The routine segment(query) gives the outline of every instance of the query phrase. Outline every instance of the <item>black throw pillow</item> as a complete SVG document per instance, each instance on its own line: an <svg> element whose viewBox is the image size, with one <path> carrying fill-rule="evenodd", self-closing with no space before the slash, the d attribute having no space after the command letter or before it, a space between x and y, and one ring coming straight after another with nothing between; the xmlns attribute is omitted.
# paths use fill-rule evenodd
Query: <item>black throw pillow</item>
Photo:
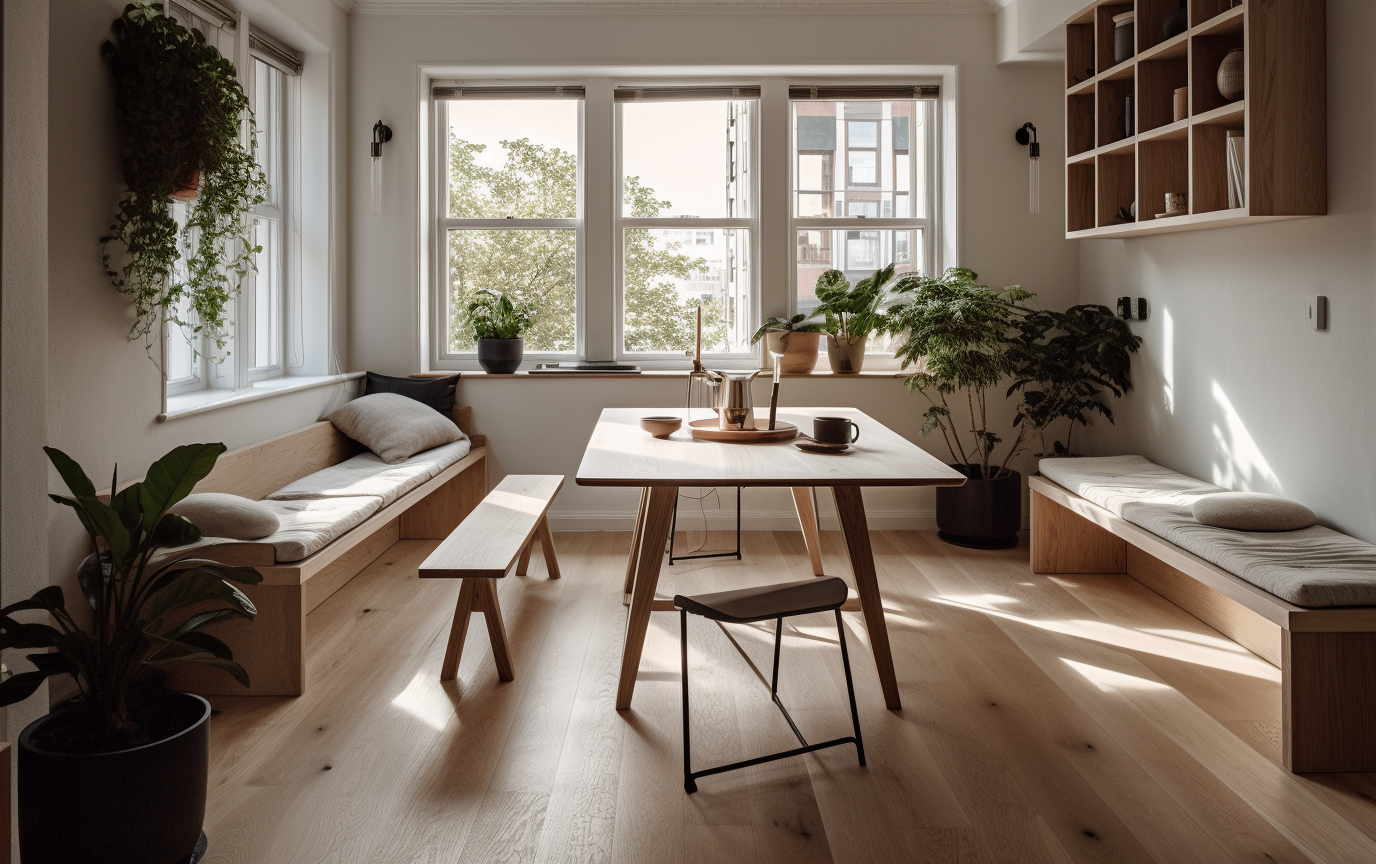
<svg viewBox="0 0 1376 864"><path fill-rule="evenodd" d="M428 405L446 417L450 417L455 401L456 384L459 377L457 374L441 378L418 378L385 376L370 371L366 373L365 395L380 393L393 393L408 397Z"/></svg>

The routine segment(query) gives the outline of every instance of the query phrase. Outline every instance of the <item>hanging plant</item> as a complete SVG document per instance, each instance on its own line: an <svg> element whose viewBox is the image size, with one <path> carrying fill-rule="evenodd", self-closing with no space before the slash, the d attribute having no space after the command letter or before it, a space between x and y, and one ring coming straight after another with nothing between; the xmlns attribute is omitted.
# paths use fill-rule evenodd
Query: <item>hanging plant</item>
<svg viewBox="0 0 1376 864"><path fill-rule="evenodd" d="M116 85L116 115L122 141L123 173L127 189L107 236L101 238L104 266L115 287L133 299L135 318L129 338L143 338L150 348L164 318L213 343L212 359L219 363L228 353L227 309L260 248L251 243L249 209L265 200L266 178L255 157L255 128L247 99L233 66L198 30L188 29L164 14L161 3L130 3L112 26L113 40L102 43L102 55L110 62ZM184 227L179 226L169 207L170 199L193 200ZM183 243L188 251L184 275L173 272ZM185 298L189 315L178 309Z"/></svg>

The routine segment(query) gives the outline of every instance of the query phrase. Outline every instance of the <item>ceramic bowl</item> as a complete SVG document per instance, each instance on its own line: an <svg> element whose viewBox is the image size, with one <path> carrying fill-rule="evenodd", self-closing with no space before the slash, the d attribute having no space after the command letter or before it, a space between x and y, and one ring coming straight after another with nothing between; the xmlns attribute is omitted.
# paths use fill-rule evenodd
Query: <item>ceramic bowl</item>
<svg viewBox="0 0 1376 864"><path fill-rule="evenodd" d="M682 418L674 416L650 416L639 419L641 428L656 438L666 438L682 426Z"/></svg>

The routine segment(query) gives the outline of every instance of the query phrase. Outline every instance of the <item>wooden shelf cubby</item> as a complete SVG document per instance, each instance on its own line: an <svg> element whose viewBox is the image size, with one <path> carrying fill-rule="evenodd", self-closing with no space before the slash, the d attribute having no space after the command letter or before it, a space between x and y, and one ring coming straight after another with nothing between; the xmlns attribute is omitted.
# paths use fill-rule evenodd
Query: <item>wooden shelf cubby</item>
<svg viewBox="0 0 1376 864"><path fill-rule="evenodd" d="M1201 0L1187 0L1188 31L1167 39L1163 23L1181 8L1179 0L1099 0L1065 22L1066 235L1069 239L1132 236L1326 214L1326 89L1325 0ZM1244 49L1245 96L1231 103L1217 91L1217 70L1225 55L1238 48ZM1243 207L1229 206L1227 149L1230 132L1244 136ZM1135 57L1115 63L1113 16L1129 11L1136 11ZM1188 213L1156 220L1170 191L1188 193ZM1188 86L1187 118L1175 120L1174 93ZM1136 203L1137 220L1124 223L1118 213Z"/></svg>

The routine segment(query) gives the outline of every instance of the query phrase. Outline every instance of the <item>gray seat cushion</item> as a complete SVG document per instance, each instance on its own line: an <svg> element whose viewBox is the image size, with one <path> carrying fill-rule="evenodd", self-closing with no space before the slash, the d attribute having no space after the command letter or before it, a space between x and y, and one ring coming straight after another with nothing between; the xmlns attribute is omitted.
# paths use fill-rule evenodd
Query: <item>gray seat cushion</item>
<svg viewBox="0 0 1376 864"><path fill-rule="evenodd" d="M1041 459L1040 473L1059 485L1268 592L1300 607L1376 606L1376 546L1318 525L1294 531L1267 533L1241 532L1199 524L1191 510L1200 498L1228 491L1165 468L1138 456Z"/></svg>
<svg viewBox="0 0 1376 864"><path fill-rule="evenodd" d="M471 442L466 438L419 453L400 463L389 465L373 452L363 453L300 479L265 497L277 501L364 496L380 497L383 506L388 506L402 496L438 475L447 468L467 456L471 449Z"/></svg>
<svg viewBox="0 0 1376 864"><path fill-rule="evenodd" d="M281 526L278 531L260 541L274 546L276 561L281 562L293 562L306 558L362 522L382 507L380 498L373 496L357 496L318 499L281 501L267 500L261 502L277 514Z"/></svg>

